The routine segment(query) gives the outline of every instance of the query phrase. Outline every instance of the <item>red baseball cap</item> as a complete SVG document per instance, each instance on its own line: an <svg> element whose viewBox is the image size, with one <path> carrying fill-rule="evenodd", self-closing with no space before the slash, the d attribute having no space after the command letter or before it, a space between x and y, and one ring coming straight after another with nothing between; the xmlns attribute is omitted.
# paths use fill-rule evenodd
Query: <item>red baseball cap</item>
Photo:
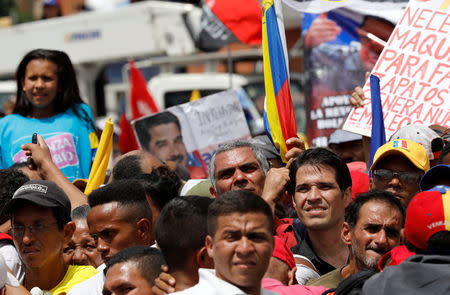
<svg viewBox="0 0 450 295"><path fill-rule="evenodd" d="M283 241L284 240L277 236L274 236L274 246L273 257L280 259L288 265L290 269L293 269L296 265L295 260L291 251Z"/></svg>
<svg viewBox="0 0 450 295"><path fill-rule="evenodd" d="M407 209L404 231L407 239L410 243L419 249L427 252L428 244L428 239L434 234L441 231L450 231L450 190L443 193L437 191L426 191L418 194L412 199Z"/></svg>

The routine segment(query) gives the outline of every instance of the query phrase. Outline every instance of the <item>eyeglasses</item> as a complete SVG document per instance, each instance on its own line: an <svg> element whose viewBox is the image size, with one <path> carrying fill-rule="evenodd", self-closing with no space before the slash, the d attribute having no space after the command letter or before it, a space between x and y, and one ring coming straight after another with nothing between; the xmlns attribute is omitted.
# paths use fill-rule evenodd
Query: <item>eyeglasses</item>
<svg viewBox="0 0 450 295"><path fill-rule="evenodd" d="M390 170L384 169L378 169L373 171L374 179L375 182L381 182L385 183L389 182L396 176L402 184L413 184L418 183L421 177L419 174L410 172L394 172Z"/></svg>
<svg viewBox="0 0 450 295"><path fill-rule="evenodd" d="M56 221L55 223L47 224L39 224L28 226L12 226L11 228L13 236L19 237L24 235L27 228L28 228L30 232L34 234L38 234L44 232L54 225L57 225Z"/></svg>

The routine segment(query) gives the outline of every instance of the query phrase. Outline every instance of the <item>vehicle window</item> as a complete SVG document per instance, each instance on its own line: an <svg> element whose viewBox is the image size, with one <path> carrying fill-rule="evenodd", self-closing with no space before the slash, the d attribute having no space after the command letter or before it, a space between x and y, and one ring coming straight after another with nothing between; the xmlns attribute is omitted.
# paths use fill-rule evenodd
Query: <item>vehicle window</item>
<svg viewBox="0 0 450 295"><path fill-rule="evenodd" d="M165 93L164 98L165 104L165 108L168 108L177 105L189 102L192 92L192 90L183 90L185 91L181 91L169 92ZM217 93L226 90L224 89L202 89L204 90L200 90L200 94L202 98L203 97Z"/></svg>

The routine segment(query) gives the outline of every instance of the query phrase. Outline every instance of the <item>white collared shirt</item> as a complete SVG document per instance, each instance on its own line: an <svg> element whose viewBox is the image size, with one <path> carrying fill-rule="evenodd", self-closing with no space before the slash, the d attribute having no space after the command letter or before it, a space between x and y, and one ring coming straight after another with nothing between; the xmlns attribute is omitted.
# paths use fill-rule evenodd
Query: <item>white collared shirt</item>
<svg viewBox="0 0 450 295"><path fill-rule="evenodd" d="M205 295L249 295L237 287L217 277L214 270L204 269L199 269L199 283L192 287L179 292L172 293L172 294L183 295L196 295L200 294ZM261 288L261 292L260 295L277 295L279 294Z"/></svg>

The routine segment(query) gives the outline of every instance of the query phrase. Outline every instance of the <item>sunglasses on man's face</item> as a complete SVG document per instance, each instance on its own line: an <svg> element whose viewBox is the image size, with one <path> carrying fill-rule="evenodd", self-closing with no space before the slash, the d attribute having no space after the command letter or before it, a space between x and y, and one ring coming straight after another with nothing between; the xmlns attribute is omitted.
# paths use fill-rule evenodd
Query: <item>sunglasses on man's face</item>
<svg viewBox="0 0 450 295"><path fill-rule="evenodd" d="M386 169L378 169L373 171L374 181L377 182L387 183L391 181L394 177L397 177L401 183L406 184L416 184L420 181L421 175L416 173L410 172L394 172L390 170Z"/></svg>

